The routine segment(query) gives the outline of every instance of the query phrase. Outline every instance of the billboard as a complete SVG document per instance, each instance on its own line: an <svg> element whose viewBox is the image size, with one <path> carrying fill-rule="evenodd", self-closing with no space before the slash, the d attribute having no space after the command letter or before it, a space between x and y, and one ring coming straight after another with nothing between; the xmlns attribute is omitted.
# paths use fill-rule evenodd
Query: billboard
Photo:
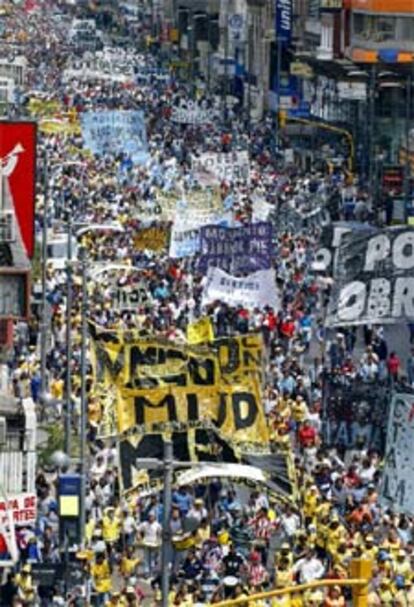
<svg viewBox="0 0 414 607"><path fill-rule="evenodd" d="M276 0L276 34L277 40L287 45L291 42L292 28L292 19L293 15L292 4L292 0Z"/></svg>
<svg viewBox="0 0 414 607"><path fill-rule="evenodd" d="M12 122L0 122L0 150L1 172L3 179L3 192L7 189L10 195L9 204L16 217L16 236L21 239L28 257L32 258L34 251L34 225L35 203L36 155L36 141L37 137L36 122Z"/></svg>

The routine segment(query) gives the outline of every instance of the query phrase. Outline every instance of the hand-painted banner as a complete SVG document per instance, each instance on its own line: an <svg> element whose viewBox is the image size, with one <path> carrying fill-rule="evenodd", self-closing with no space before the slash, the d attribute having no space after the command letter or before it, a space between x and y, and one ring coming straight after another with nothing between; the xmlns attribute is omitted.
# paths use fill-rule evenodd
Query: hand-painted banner
<svg viewBox="0 0 414 607"><path fill-rule="evenodd" d="M203 292L202 301L202 305L207 305L216 301L221 301L231 306L242 306L249 309L260 308L267 306L277 310L279 307L279 299L276 287L276 277L274 269L264 270L253 273L241 278L230 275L218 268L210 268L207 273L207 277Z"/></svg>
<svg viewBox="0 0 414 607"><path fill-rule="evenodd" d="M261 442L265 445L269 441L267 425L261 400L261 392L258 377L246 376L241 382L229 385L219 384L212 386L170 387L148 390L119 390L117 413L118 423L118 431L123 434L131 430L134 434L171 431L175 425L187 426L198 425L202 427L205 420L212 422L223 438L237 444Z"/></svg>
<svg viewBox="0 0 414 607"><path fill-rule="evenodd" d="M414 452L413 447L414 425L414 394L396 393L392 401L388 424L385 459L380 495L380 500L385 508L391 508L393 512L414 515Z"/></svg>
<svg viewBox="0 0 414 607"><path fill-rule="evenodd" d="M265 270L271 268L272 246L272 225L266 221L234 228L227 228L211 225L202 227L200 231L200 255L197 266L200 272L206 272L209 267L217 267L231 273L238 273L242 272L249 273L259 270Z"/></svg>
<svg viewBox="0 0 414 607"><path fill-rule="evenodd" d="M313 270L319 272L327 272L330 276L333 274L338 248L344 235L350 232L357 232L363 234L372 235L377 229L368 224L357 222L341 221L323 227L320 239L320 247L315 251L312 266Z"/></svg>
<svg viewBox="0 0 414 607"><path fill-rule="evenodd" d="M226 181L241 181L245 183L250 183L250 163L248 151L236 151L227 153L213 153L207 152L197 156L192 156L192 168L196 178L201 182L213 177L217 182Z"/></svg>
<svg viewBox="0 0 414 607"><path fill-rule="evenodd" d="M94 325L90 325L91 339L91 358L94 374L95 384L109 387L115 385L123 389L148 390L174 386L187 387L212 387L224 384L240 383L243 377L250 375L261 375L263 360L263 342L260 334L250 334L243 336L219 338L203 345L173 344L167 340L141 337L132 333L118 334L114 332L101 331Z"/></svg>
<svg viewBox="0 0 414 607"><path fill-rule="evenodd" d="M405 227L384 229L372 235L355 232L344 235L338 251L336 267L334 273L334 283L328 308L327 325L334 326L393 323L405 320L414 320L414 229Z"/></svg>
<svg viewBox="0 0 414 607"><path fill-rule="evenodd" d="M158 252L162 252L167 248L169 232L168 227L164 226L153 226L151 227L143 227L138 229L134 236L134 245L135 249L141 251L148 250Z"/></svg>
<svg viewBox="0 0 414 607"><path fill-rule="evenodd" d="M145 121L143 111L121 110L113 111L91 111L81 114L82 133L85 147L89 149L96 155L127 153L135 164L142 164L148 160L148 147Z"/></svg>

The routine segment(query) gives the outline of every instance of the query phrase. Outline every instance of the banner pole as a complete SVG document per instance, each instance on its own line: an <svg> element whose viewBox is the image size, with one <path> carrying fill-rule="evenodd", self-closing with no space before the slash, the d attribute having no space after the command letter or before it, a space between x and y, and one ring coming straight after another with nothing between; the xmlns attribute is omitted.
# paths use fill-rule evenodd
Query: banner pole
<svg viewBox="0 0 414 607"><path fill-rule="evenodd" d="M170 516L172 497L173 454L173 446L171 440L164 440L163 464L164 468L164 494L162 534L162 576L161 581L162 607L168 607L170 573L169 569L170 563Z"/></svg>
<svg viewBox="0 0 414 607"><path fill-rule="evenodd" d="M71 210L69 207L68 212L68 221L67 226L68 230L67 239L67 281L66 286L67 290L66 309L66 395L65 418L64 450L66 454L70 456L71 440L71 402L72 398L71 387L71 369L72 347L71 317L72 315L72 223Z"/></svg>

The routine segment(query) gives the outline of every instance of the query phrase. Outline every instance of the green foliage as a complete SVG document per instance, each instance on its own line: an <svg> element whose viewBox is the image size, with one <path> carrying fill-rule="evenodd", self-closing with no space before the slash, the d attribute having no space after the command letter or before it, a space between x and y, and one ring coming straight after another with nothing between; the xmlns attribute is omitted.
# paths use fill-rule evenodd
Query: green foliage
<svg viewBox="0 0 414 607"><path fill-rule="evenodd" d="M64 446L64 429L63 425L56 422L42 428L42 431L47 434L46 440L39 446L38 455L38 461L40 466L50 465L50 459L53 453L57 451L62 451Z"/></svg>

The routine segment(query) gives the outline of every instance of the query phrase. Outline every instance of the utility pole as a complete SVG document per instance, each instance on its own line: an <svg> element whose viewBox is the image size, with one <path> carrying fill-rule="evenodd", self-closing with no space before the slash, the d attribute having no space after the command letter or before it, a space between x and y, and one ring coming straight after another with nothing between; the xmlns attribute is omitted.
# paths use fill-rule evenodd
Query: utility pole
<svg viewBox="0 0 414 607"><path fill-rule="evenodd" d="M249 129L250 129L251 117L251 84L252 80L251 75L252 75L253 59L253 26L249 19L248 26L248 94L247 98L248 118Z"/></svg>
<svg viewBox="0 0 414 607"><path fill-rule="evenodd" d="M411 113L411 109L412 101L411 103L412 91L412 77L410 73L407 79L406 86L406 106L405 129L405 144L406 152L404 172L404 186L405 208L405 215L406 218L411 205L411 168L410 145L410 133Z"/></svg>
<svg viewBox="0 0 414 607"><path fill-rule="evenodd" d="M173 446L171 441L164 441L164 448L163 458L164 474L163 507L162 542L162 552L161 556L162 568L161 591L162 591L162 607L168 607L169 585L170 573L169 569L170 563L170 548L171 544L170 521L170 515L172 499L173 454Z"/></svg>
<svg viewBox="0 0 414 607"><path fill-rule="evenodd" d="M374 203L375 205L376 185L376 168L374 156L375 155L374 136L375 108L375 99L376 77L376 67L373 63L371 70L369 96L370 100L369 117L369 148L368 152L369 174L369 189L374 191Z"/></svg>
<svg viewBox="0 0 414 607"><path fill-rule="evenodd" d="M43 158L43 189L44 195L43 214L42 237L42 254L41 277L42 292L41 307L42 320L41 321L40 345L41 365L41 393L45 396L47 385L47 376L46 366L47 344L48 319L47 308L46 288L47 276L47 254L48 232L48 199L49 195L48 186L48 162L47 151L45 151Z"/></svg>
<svg viewBox="0 0 414 607"><path fill-rule="evenodd" d="M84 539L86 516L85 508L86 488L86 475L87 471L86 458L86 438L87 416L86 372L87 371L86 364L87 328L87 282L86 259L86 250L82 247L80 251L81 255L82 288L81 301L81 358L80 363L81 385L80 440L80 456L81 478L81 504L80 531L82 539Z"/></svg>
<svg viewBox="0 0 414 607"><path fill-rule="evenodd" d="M67 288L66 311L66 395L65 418L64 450L66 454L70 455L71 441L71 407L72 403L71 378L72 341L71 323L72 309L72 221L71 210L69 207L68 211L67 234Z"/></svg>

